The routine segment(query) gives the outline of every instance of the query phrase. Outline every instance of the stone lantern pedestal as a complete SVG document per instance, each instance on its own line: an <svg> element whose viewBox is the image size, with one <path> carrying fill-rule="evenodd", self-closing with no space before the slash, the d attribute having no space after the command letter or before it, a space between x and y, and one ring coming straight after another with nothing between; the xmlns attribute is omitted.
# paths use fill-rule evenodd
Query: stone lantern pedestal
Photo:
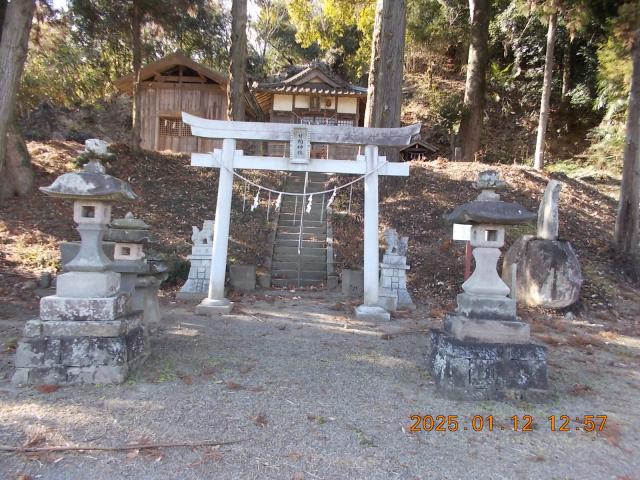
<svg viewBox="0 0 640 480"><path fill-rule="evenodd" d="M482 191L478 199L455 209L446 218L455 222L471 224L471 244L476 267L473 273L462 286L463 290L457 297L457 308L445 317L442 330L432 330L429 335L429 344L427 356L428 365L439 389L445 396L452 398L481 400L511 398L535 398L544 394L547 388L546 348L531 341L529 325L517 317L515 300L509 297L510 290L497 273L497 263L504 243L505 225L529 222L536 216L518 204L502 202L495 191L506 187L495 172L483 172L474 186Z"/></svg>
<svg viewBox="0 0 640 480"><path fill-rule="evenodd" d="M104 168L94 157L81 172L67 173L57 178L51 186L40 188L46 195L74 200L74 219L81 237L81 244L78 253L66 266L67 273L58 276L55 295L41 298L39 319L26 322L24 337L17 346L13 382L21 384L51 383L56 384L103 383L122 383L133 366L144 360L146 353L146 341L141 312L130 309L130 293L121 291L121 275L111 270L111 263L102 251L101 243L110 219L112 201L131 201L136 198L127 183L105 174Z"/></svg>

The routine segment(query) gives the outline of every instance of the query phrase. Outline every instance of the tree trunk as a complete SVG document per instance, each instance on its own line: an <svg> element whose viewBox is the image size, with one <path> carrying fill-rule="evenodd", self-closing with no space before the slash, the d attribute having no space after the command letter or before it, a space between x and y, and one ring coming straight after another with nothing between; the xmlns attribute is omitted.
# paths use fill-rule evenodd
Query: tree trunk
<svg viewBox="0 0 640 480"><path fill-rule="evenodd" d="M247 34L246 30L247 22L247 0L233 0L231 12L232 18L232 28L230 54L229 83L228 86L228 114L229 120L242 121L245 119L245 97L247 49Z"/></svg>
<svg viewBox="0 0 640 480"><path fill-rule="evenodd" d="M367 102L364 123L365 127L377 127L381 128L400 127L401 113L405 38L406 8L405 0L378 0L373 34L371 59L369 73ZM399 154L397 149L385 149L382 153L386 155L388 161L397 161Z"/></svg>
<svg viewBox="0 0 640 480"><path fill-rule="evenodd" d="M542 170L544 166L544 159L545 139L549 116L549 109L552 86L552 76L554 64L554 49L557 21L557 13L555 12L550 15L547 36L546 53L544 74L541 103L535 153L534 162L534 168L537 170Z"/></svg>
<svg viewBox="0 0 640 480"><path fill-rule="evenodd" d="M570 89L570 82L571 72L570 68L571 52L571 42L567 42L564 48L563 58L562 63L562 84L561 99L563 103L566 101L567 94Z"/></svg>
<svg viewBox="0 0 640 480"><path fill-rule="evenodd" d="M459 134L462 160L467 162L475 161L477 153L480 147L486 90L486 73L489 56L488 46L489 12L490 4L489 0L469 0L471 31L471 40L469 48L465 91L462 115Z"/></svg>
<svg viewBox="0 0 640 480"><path fill-rule="evenodd" d="M140 100L139 88L140 80L140 72L142 64L142 41L141 37L142 15L139 0L134 0L132 10L132 22L131 26L133 62L132 63L134 79L132 95L132 120L131 143L131 149L136 152L140 150L141 146L141 123Z"/></svg>
<svg viewBox="0 0 640 480"><path fill-rule="evenodd" d="M11 150L8 145L13 143L19 134L17 130L8 136L15 108L16 93L26 58L29 38L35 6L35 0L13 0L9 3L3 2L4 21L0 27L0 92L0 198L16 193L26 193L30 187L30 183L21 186L20 181L24 180L21 175L16 176L16 170L4 162L9 158L5 155ZM20 161L18 170L30 169L28 162L24 163Z"/></svg>
<svg viewBox="0 0 640 480"><path fill-rule="evenodd" d="M640 26L635 33L634 44L632 48L632 72L631 87L628 107L626 131L626 139L619 205L615 231L615 240L616 246L620 252L634 260L636 275L640 272L640 223L640 86Z"/></svg>
<svg viewBox="0 0 640 480"><path fill-rule="evenodd" d="M10 122L6 139L5 162L2 178L1 191L2 198L6 198L12 196L23 196L30 192L33 186L34 180L34 176L31 164L31 159L24 140L19 130L14 118Z"/></svg>

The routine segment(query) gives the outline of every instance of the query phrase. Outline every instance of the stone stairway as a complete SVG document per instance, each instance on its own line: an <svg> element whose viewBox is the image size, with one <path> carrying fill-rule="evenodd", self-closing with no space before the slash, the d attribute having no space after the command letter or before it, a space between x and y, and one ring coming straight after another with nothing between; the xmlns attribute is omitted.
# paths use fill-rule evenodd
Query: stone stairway
<svg viewBox="0 0 640 480"><path fill-rule="evenodd" d="M284 196L282 201L276 234L273 257L271 268L271 284L275 287L296 287L317 286L327 283L326 212L322 209L331 194L326 194L324 204L322 195L314 196L310 213L306 212L308 197L302 197ZM284 192L304 192L305 173L301 172L290 173L285 184ZM327 175L322 173L309 173L309 179L306 192L311 193L325 190ZM299 255L298 249L301 215L302 217L302 241Z"/></svg>

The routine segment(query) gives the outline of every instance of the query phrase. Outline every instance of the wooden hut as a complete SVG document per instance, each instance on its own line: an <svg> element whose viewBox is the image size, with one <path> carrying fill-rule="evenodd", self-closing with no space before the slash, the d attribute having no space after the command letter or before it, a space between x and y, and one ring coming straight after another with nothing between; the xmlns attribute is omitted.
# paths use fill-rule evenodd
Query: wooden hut
<svg viewBox="0 0 640 480"><path fill-rule="evenodd" d="M401 156L403 161L418 160L427 160L431 154L435 153L439 149L434 145L425 141L420 140L409 145L400 150Z"/></svg>
<svg viewBox="0 0 640 480"><path fill-rule="evenodd" d="M190 127L182 122L181 112L185 112L209 119L227 119L227 96L226 92L228 80L226 76L192 60L181 53L173 53L155 62L145 65L140 72L139 96L141 115L141 148L158 151L169 150L176 152L211 152L214 147L219 148L220 141L192 136ZM123 92L131 94L133 90L133 73L115 81L116 87Z"/></svg>

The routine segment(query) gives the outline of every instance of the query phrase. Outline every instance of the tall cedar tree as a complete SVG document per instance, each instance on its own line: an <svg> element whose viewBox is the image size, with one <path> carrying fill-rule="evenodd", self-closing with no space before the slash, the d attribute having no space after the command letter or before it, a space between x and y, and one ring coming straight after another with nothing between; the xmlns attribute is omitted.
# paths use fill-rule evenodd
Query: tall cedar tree
<svg viewBox="0 0 640 480"><path fill-rule="evenodd" d="M247 0L233 0L231 12L232 18L232 26L230 56L229 81L228 88L228 116L230 120L241 121L245 120L245 99L244 94L246 82L247 42Z"/></svg>
<svg viewBox="0 0 640 480"><path fill-rule="evenodd" d="M459 134L459 144L461 148L462 160L470 162L475 160L476 154L480 147L486 90L486 74L489 57L489 48L488 48L490 4L490 0L469 0L470 20L470 29L471 39L469 49L463 109Z"/></svg>
<svg viewBox="0 0 640 480"><path fill-rule="evenodd" d="M632 77L627 116L626 135L626 141L624 153L622 180L618 212L615 230L615 240L618 249L633 262L633 271L636 276L640 278L640 140L640 25L637 25L632 46Z"/></svg>
<svg viewBox="0 0 640 480"><path fill-rule="evenodd" d="M24 195L32 188L33 178L28 152L16 125L14 115L17 88L21 77L28 49L28 42L35 9L35 0L0 0L0 159L0 198L15 195Z"/></svg>
<svg viewBox="0 0 640 480"><path fill-rule="evenodd" d="M139 85L139 77L142 64L144 46L142 32L145 25L154 24L170 30L191 7L199 4L198 0L126 0L115 2L111 0L70 0L69 7L77 25L87 37L114 43L121 37L128 38L131 46L132 60L132 68L134 79L132 99L132 121L131 144L132 150L140 150L141 136Z"/></svg>
<svg viewBox="0 0 640 480"><path fill-rule="evenodd" d="M377 0L371 52L367 100L364 123L366 127L377 127L384 128L400 126L402 95L406 16L406 7L405 0ZM389 161L397 160L398 155L397 150L385 151Z"/></svg>
<svg viewBox="0 0 640 480"><path fill-rule="evenodd" d="M534 168L541 171L544 167L544 157L546 133L548 124L551 93L553 80L554 56L554 49L557 25L557 11L552 4L552 11L549 16L549 20L546 45L546 53L541 102L534 160Z"/></svg>

